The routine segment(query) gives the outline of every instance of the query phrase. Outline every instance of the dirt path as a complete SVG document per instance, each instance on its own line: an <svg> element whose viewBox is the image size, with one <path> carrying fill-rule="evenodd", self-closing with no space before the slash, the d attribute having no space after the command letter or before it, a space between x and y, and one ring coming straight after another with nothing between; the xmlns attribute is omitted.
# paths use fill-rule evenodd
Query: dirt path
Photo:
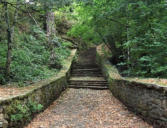
<svg viewBox="0 0 167 128"><path fill-rule="evenodd" d="M37 116L26 128L153 128L141 119L132 113L128 111L126 107L120 102L115 98L109 90L102 90L80 89L76 89L70 88L65 91L58 100L57 100L47 109L42 113ZM96 85L101 86L106 82L97 83L104 80L103 76L99 77L95 72L94 67L98 68L95 62L95 55L96 57L95 47L88 50L79 54L78 62L73 66L73 70L71 79L70 79L69 83L73 84L76 86L82 86L80 85L91 87L89 86ZM95 83L90 82L96 75L96 79ZM87 77L89 74L89 82ZM93 69L93 75L91 74ZM86 81L88 83L85 85Z"/></svg>
<svg viewBox="0 0 167 128"><path fill-rule="evenodd" d="M126 107L121 103L113 96L112 95L109 90L99 90L79 89L68 89L66 92L47 109L42 113L37 116L26 128L153 128L141 119L132 113L128 111Z"/></svg>

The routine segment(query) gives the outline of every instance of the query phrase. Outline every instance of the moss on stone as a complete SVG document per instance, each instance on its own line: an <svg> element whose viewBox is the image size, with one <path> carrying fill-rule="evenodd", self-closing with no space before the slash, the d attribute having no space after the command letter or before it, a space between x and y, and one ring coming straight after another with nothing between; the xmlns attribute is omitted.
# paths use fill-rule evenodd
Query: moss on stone
<svg viewBox="0 0 167 128"><path fill-rule="evenodd" d="M10 98L4 100L0 100L0 106L3 106L3 112L4 117L8 122L8 127L22 128L24 124L26 124L36 112L33 110L38 110L42 105L45 109L53 100L55 100L67 86L67 79L68 79L72 63L74 57L76 52L76 50L72 50L71 55L69 58L64 61L64 65L62 69L59 73L52 77L46 80L44 80L40 82L38 82L28 87L27 86L28 91L24 93L17 96L14 96Z"/></svg>
<svg viewBox="0 0 167 128"><path fill-rule="evenodd" d="M163 127L165 128L167 125L167 121L166 123L167 117L167 87L165 87L154 84L143 83L143 82L131 79L124 78L120 76L118 70L112 65L108 63L107 58L105 58L103 52L101 48L97 48L97 54L96 59L98 64L101 66L103 73L106 77L109 83L109 88L114 96L118 98L123 103L131 110L138 114L142 117L147 121L153 123L155 127Z"/></svg>

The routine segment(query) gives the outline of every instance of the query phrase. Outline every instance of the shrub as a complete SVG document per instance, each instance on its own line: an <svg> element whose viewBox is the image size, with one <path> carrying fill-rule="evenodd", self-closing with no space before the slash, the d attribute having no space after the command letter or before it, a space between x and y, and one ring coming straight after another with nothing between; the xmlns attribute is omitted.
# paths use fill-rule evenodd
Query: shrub
<svg viewBox="0 0 167 128"><path fill-rule="evenodd" d="M16 31L15 47L13 47L12 54L11 73L10 78L10 82L16 82L20 83L17 85L22 86L27 85L33 82L43 79L45 79L51 76L55 73L61 68L63 63L62 62L65 58L69 56L70 52L71 51L67 48L72 45L70 44L72 43L62 41L61 39L55 36L50 39L52 41L49 41L48 37L47 39L45 33L37 27L33 26L31 29L31 33L24 33L20 34ZM0 45L1 47L2 45L2 49L0 46L0 56L2 56L2 61L0 61L0 66L4 67L6 59L6 47L5 43L1 44ZM53 63L60 66L50 67L51 58L51 54L55 55L54 61ZM4 72L1 72L0 77L0 82L3 83L5 82Z"/></svg>

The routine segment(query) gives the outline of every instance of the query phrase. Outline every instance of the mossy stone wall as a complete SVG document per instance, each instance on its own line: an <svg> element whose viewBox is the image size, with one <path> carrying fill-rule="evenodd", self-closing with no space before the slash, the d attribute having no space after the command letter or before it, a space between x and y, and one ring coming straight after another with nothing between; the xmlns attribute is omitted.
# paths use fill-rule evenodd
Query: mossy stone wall
<svg viewBox="0 0 167 128"><path fill-rule="evenodd" d="M152 124L153 124L154 127L159 128L167 128L167 87L151 84L142 83L134 81L130 81L122 77L121 76L116 68L112 65L110 63L105 56L105 55L102 50L102 45L98 46L96 51L97 53L96 59L98 64L100 65L104 75L108 81L109 83L109 87L113 95L117 98L123 103L132 111L140 116L145 120Z"/></svg>
<svg viewBox="0 0 167 128"><path fill-rule="evenodd" d="M71 65L76 53L76 50L72 50L71 53L71 54L64 62L63 68L60 71L60 72L51 78L34 84L29 86L29 91L23 94L21 94L18 96L12 97L8 99L4 100L0 100L0 128L23 128L24 125L28 123L32 119L33 115L43 110L49 105L57 98L58 98L62 91L66 89L67 87L67 81L70 76Z"/></svg>

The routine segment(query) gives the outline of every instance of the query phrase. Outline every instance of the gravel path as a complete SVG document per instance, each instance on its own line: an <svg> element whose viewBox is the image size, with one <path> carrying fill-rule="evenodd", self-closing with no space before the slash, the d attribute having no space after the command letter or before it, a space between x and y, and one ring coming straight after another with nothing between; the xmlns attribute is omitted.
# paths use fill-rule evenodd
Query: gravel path
<svg viewBox="0 0 167 128"><path fill-rule="evenodd" d="M67 89L61 96L58 100L57 100L47 109L42 113L38 115L37 116L26 128L151 128L153 127L149 125L141 119L132 113L127 110L127 108L114 97L109 90L100 90L78 89Z"/></svg>

